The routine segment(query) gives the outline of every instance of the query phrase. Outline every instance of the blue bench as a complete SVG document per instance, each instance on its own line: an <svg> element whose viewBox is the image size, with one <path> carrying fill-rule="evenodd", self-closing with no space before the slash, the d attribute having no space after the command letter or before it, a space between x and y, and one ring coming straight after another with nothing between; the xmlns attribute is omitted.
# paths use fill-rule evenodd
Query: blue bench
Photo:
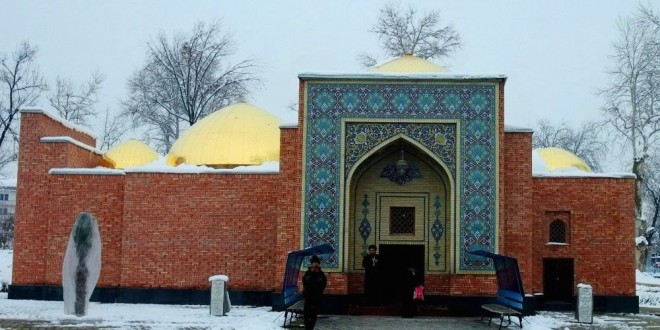
<svg viewBox="0 0 660 330"><path fill-rule="evenodd" d="M293 251L288 253L285 268L282 290L284 311L285 309L283 327L287 328L287 319L290 324L294 317L304 314L304 297L299 293L298 281L300 270L304 260L311 255L320 255L332 253L335 250L328 244L322 244L313 247L309 247L303 250Z"/></svg>
<svg viewBox="0 0 660 330"><path fill-rule="evenodd" d="M519 317L519 325L522 329L522 313L523 309L524 293L519 267L516 258L498 254L482 250L468 252L472 255L492 259L498 286L497 297L497 304L485 304L480 307L490 313L489 324L490 327L494 315L500 315L500 330L506 316L508 322L507 326L511 324L511 316Z"/></svg>
<svg viewBox="0 0 660 330"><path fill-rule="evenodd" d="M498 315L499 313L500 321L499 330L502 327L505 316L509 322L505 325L507 326L512 323L511 316L519 317L519 325L522 329L522 324L523 296L519 293L503 289L499 289L497 293L497 304L485 304L481 306L484 310L488 311L490 315L489 322L489 327L491 324L493 316Z"/></svg>
<svg viewBox="0 0 660 330"><path fill-rule="evenodd" d="M287 318L290 325L293 320L294 316L298 317L304 313L304 299L298 291L298 287L296 286L286 288L283 293L285 310L283 327L286 328L287 326Z"/></svg>

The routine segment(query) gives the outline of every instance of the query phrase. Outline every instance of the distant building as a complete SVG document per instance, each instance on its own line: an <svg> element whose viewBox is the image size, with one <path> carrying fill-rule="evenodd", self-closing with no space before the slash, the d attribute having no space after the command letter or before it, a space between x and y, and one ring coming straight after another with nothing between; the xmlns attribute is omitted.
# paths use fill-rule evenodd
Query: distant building
<svg viewBox="0 0 660 330"><path fill-rule="evenodd" d="M92 211L98 219L103 243L103 265L95 299L106 302L209 303L209 275L226 274L233 303L279 306L287 252L324 243L334 246L335 253L321 257L329 282L326 301L337 312L345 312L360 299L363 289L362 257L371 243L377 245L387 270L384 274L388 288L384 303L396 299L398 275L413 264L423 276L427 303L445 304L452 314L472 313L496 294L497 284L491 260L468 253L479 249L517 257L526 293L545 296L543 308L571 308L579 282L593 286L596 311L638 312L638 298L635 291L634 176L630 174L596 174L574 155L554 148L532 152L532 130L504 125L506 76L453 74L432 63L406 55L364 74L299 74L299 116L296 123L279 126L274 116L243 102L212 113L183 133L164 160L138 141L123 143L104 155L96 149L93 134L41 111L27 110L21 114L17 217L12 286L9 299L56 299L61 282L61 265L73 222L79 211Z"/></svg>
<svg viewBox="0 0 660 330"><path fill-rule="evenodd" d="M8 182L0 180L0 219L5 219L15 214L16 200L16 187L15 183Z"/></svg>
<svg viewBox="0 0 660 330"><path fill-rule="evenodd" d="M0 180L0 249L10 249L13 247L14 227L14 217L16 205L16 179L6 179L4 180Z"/></svg>

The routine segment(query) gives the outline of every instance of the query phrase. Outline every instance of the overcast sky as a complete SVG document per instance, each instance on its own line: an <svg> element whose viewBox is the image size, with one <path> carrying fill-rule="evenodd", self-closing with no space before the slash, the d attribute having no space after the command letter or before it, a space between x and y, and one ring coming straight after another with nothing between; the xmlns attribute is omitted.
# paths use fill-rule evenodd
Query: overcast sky
<svg viewBox="0 0 660 330"><path fill-rule="evenodd" d="M375 23L382 1L121 1L18 1L0 0L0 52L11 52L24 39L39 47L38 64L51 85L58 74L78 82L86 81L95 69L107 76L101 91L99 109L111 108L118 112L120 100L126 96L126 80L144 63L146 43L159 32L189 31L197 21L209 22L222 18L223 27L233 35L238 50L233 59L254 58L260 66L263 85L250 96L250 102L271 112L289 123L296 117L286 106L297 98L297 74L301 72L363 72L355 56L364 51L382 55L377 38L367 30ZM616 24L618 17L634 14L638 2L617 0L599 1L553 0L543 1L478 1L474 0L450 1L414 1L419 9L440 9L445 22L452 23L461 36L465 46L449 58L436 61L454 73L495 73L508 75L505 91L505 121L510 124L530 126L540 119L565 120L576 126L581 122L599 118L602 99L595 93L606 84L612 42L617 36Z"/></svg>

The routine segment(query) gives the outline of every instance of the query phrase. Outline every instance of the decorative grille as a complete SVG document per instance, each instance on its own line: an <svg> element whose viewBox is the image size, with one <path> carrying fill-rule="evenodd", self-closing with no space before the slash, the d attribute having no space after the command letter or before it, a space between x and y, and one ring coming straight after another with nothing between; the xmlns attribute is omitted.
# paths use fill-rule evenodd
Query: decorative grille
<svg viewBox="0 0 660 330"><path fill-rule="evenodd" d="M414 235L415 211L415 207L390 207L390 235L397 234Z"/></svg>
<svg viewBox="0 0 660 330"><path fill-rule="evenodd" d="M549 240L550 242L559 243L566 243L566 225L563 221L559 220L555 220L550 224L549 229Z"/></svg>

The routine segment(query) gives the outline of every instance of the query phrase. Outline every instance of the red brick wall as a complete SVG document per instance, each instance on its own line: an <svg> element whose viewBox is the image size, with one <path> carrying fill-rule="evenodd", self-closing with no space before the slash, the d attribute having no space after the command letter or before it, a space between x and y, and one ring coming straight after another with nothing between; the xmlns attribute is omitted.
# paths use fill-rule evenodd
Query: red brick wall
<svg viewBox="0 0 660 330"><path fill-rule="evenodd" d="M129 173L125 179L124 214L121 269L122 273L121 286L139 288L159 287L189 289L209 288L208 276L218 274L229 275L228 288L236 290L273 290L272 274L277 230L279 175L273 174L185 174Z"/></svg>
<svg viewBox="0 0 660 330"><path fill-rule="evenodd" d="M533 223L533 280L531 286L527 285L529 292L541 292L543 288L543 258L574 258L574 288L579 282L592 285L595 295L635 295L635 291L634 198L634 179L602 178L546 178L534 177L533 182L533 211L531 219ZM559 214L570 214L569 234L570 240L566 246L546 245L549 239L549 222L553 219L552 214L546 212L560 212Z"/></svg>
<svg viewBox="0 0 660 330"><path fill-rule="evenodd" d="M108 287L120 286L121 276L120 270L122 234L124 175L50 175L48 182L50 194L49 203L51 212L47 214L49 233L47 237L48 249L44 259L46 266L46 273L45 284L62 285L61 269L65 251L73 224L78 213L82 211L92 212L97 217L102 243L102 270L98 285Z"/></svg>
<svg viewBox="0 0 660 330"><path fill-rule="evenodd" d="M524 286L527 290L533 281L532 260L532 247L533 243L532 236L532 201L533 197L531 152L532 148L532 133L515 132L509 132L504 135L503 146L503 161L500 173L500 186L504 191L500 203L500 253L517 258Z"/></svg>
<svg viewBox="0 0 660 330"><path fill-rule="evenodd" d="M90 143L90 139L41 114L25 113L22 122L19 167L19 178L13 282L17 285L44 284L57 285L61 284L61 265L71 226L78 212L85 210L95 213L100 223L103 248L100 286L187 288L209 288L208 277L215 274L228 274L230 289L272 290L282 280L273 279L274 260L282 257L275 253L279 233L283 238L279 244L284 249L291 238L289 228L278 231L278 220L285 219L290 228L289 218L280 217L281 182L279 174L179 174L129 173L124 176L106 175L48 175L49 168L70 167L90 168L99 165L100 156L69 143L42 143L38 138L46 136L70 136ZM282 205L295 205L295 199ZM299 216L293 220L299 224ZM292 189L293 183L286 188Z"/></svg>
<svg viewBox="0 0 660 330"><path fill-rule="evenodd" d="M95 146L95 139L83 133L71 129L41 113L21 113L21 120L18 165L18 178L14 251L14 262L12 280L14 285L31 284L46 284L46 268L49 231L49 219L57 208L53 209L50 202L49 169L55 167L93 167L100 163L101 156L81 147L68 143L41 143L39 138L54 136L69 136L84 143Z"/></svg>

